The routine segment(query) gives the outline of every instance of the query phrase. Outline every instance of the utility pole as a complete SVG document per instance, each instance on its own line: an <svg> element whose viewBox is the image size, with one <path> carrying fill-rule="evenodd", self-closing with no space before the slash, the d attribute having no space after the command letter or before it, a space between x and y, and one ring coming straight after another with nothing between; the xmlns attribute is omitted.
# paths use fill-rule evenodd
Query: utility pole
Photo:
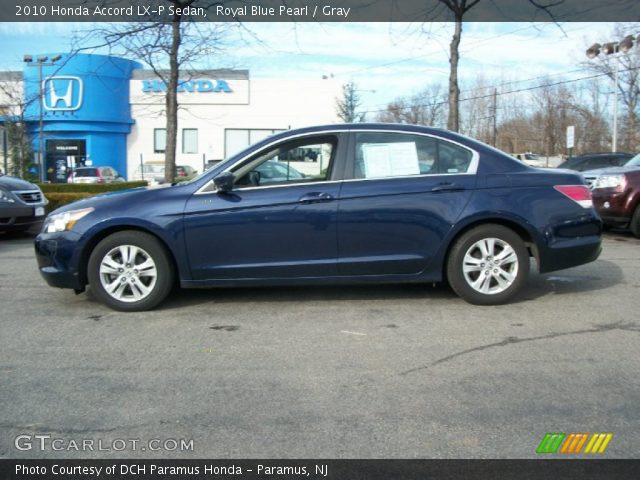
<svg viewBox="0 0 640 480"><path fill-rule="evenodd" d="M47 57L42 57L38 59L39 75L39 102L38 100L39 108L39 153L40 175L40 181L43 182L47 179L46 173L44 144L43 121L43 105L44 99L43 76L43 64Z"/></svg>
<svg viewBox="0 0 640 480"><path fill-rule="evenodd" d="M494 88L493 97L493 146L497 148L497 88Z"/></svg>
<svg viewBox="0 0 640 480"><path fill-rule="evenodd" d="M4 162L4 174L9 174L8 171L8 137L6 129L7 128L3 126L1 131L2 139L2 146Z"/></svg>
<svg viewBox="0 0 640 480"><path fill-rule="evenodd" d="M36 65L33 65L33 55L24 55L23 60L27 67L38 66L39 97L38 99L39 107L39 130L38 134L39 142L38 148L39 154L39 173L40 181L43 182L46 180L45 153L44 148L44 134L43 130L44 126L43 122L44 118L43 106L44 100L44 91L43 66L53 66L57 61L61 59L61 55L55 55L49 60L47 56L41 56L37 58Z"/></svg>

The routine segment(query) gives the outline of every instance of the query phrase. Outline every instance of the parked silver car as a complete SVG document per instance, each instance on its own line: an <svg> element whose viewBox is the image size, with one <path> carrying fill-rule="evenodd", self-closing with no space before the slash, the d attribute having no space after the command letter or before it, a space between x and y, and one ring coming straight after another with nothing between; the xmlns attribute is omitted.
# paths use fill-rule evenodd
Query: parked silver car
<svg viewBox="0 0 640 480"><path fill-rule="evenodd" d="M137 181L144 181L158 183L164 183L165 177L165 168L164 164L143 164L138 167L130 180Z"/></svg>
<svg viewBox="0 0 640 480"><path fill-rule="evenodd" d="M102 183L123 182L124 180L113 167L106 166L100 166L96 167L78 167L71 173L68 179L69 183Z"/></svg>

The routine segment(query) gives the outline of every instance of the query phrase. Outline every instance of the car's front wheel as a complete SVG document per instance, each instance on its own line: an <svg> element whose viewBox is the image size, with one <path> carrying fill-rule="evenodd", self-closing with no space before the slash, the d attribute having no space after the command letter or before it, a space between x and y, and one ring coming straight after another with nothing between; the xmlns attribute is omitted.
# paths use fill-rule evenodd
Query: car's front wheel
<svg viewBox="0 0 640 480"><path fill-rule="evenodd" d="M447 277L450 285L459 296L472 304L485 305L497 305L508 301L525 285L529 272L529 258L526 246L518 234L504 226L493 224L488 224L476 227L463 234L455 243L450 252L447 264Z"/></svg>
<svg viewBox="0 0 640 480"><path fill-rule="evenodd" d="M111 308L122 311L143 311L151 309L164 300L172 288L174 275L172 265L164 247L155 237L146 233L135 231L124 231L112 234L99 242L90 255L88 266L88 277L91 289L97 299Z"/></svg>

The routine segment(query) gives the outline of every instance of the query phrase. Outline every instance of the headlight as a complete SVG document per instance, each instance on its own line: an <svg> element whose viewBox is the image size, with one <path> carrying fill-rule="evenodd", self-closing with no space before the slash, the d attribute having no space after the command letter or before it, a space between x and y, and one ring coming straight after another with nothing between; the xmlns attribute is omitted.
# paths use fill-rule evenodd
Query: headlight
<svg viewBox="0 0 640 480"><path fill-rule="evenodd" d="M45 224L43 228L46 233L53 233L66 231L72 229L76 222L90 213L95 209L93 208L84 208L86 209L81 209L64 212L47 217Z"/></svg>
<svg viewBox="0 0 640 480"><path fill-rule="evenodd" d="M11 203L15 203L15 199L6 191L5 190L0 188L0 202Z"/></svg>
<svg viewBox="0 0 640 480"><path fill-rule="evenodd" d="M597 177L593 185L593 189L604 188L615 188L619 190L624 190L625 185L626 181L625 179L625 175L602 175Z"/></svg>

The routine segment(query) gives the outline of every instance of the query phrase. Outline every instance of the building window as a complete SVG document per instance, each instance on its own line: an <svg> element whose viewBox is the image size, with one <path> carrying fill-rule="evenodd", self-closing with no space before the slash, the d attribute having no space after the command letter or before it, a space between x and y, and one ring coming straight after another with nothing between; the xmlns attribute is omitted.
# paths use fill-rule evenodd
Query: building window
<svg viewBox="0 0 640 480"><path fill-rule="evenodd" d="M285 130L282 129L225 129L225 156L228 157L261 140L269 136Z"/></svg>
<svg viewBox="0 0 640 480"><path fill-rule="evenodd" d="M154 153L165 153L166 147L166 129L162 128L154 129Z"/></svg>
<svg viewBox="0 0 640 480"><path fill-rule="evenodd" d="M182 129L182 153L187 154L193 154L198 153L198 129Z"/></svg>

